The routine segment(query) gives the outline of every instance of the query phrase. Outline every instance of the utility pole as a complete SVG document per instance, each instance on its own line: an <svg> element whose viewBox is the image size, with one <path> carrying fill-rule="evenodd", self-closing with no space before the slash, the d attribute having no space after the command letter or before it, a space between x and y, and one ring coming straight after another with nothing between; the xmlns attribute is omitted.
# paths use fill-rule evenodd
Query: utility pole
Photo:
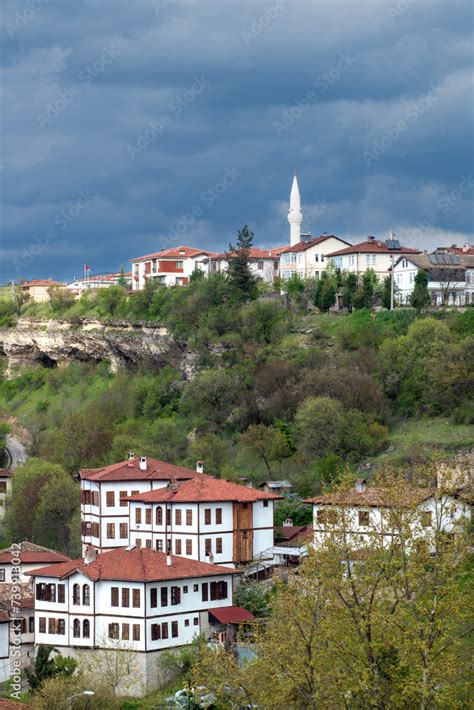
<svg viewBox="0 0 474 710"><path fill-rule="evenodd" d="M390 296L390 310L393 310L394 306L394 256L395 255L391 254L391 282L390 287L391 285Z"/></svg>

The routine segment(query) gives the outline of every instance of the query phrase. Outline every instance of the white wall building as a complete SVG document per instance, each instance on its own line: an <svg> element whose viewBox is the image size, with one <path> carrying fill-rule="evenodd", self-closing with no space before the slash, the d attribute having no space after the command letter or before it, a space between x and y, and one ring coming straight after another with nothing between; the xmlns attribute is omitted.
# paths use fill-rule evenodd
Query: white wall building
<svg viewBox="0 0 474 710"><path fill-rule="evenodd" d="M259 248L251 248L249 255L249 266L250 270L255 277L270 285L274 283L276 277L280 276L280 253L288 247L278 247L267 250ZM221 271L224 272L228 270L228 254L224 253L216 256L215 258L211 258L211 263L210 272L213 273Z"/></svg>
<svg viewBox="0 0 474 710"><path fill-rule="evenodd" d="M129 543L129 506L127 497L133 494L147 492L165 487L172 481L181 481L203 476L202 472L196 471L157 460L150 457L135 458L131 452L128 460L96 469L80 470L81 486L81 538L83 546L91 544L101 551L122 547Z"/></svg>
<svg viewBox="0 0 474 710"><path fill-rule="evenodd" d="M207 476L172 484L166 487L146 493L140 493L130 497L129 543L175 554L202 561L211 560L215 563L229 566L247 563L260 556L273 545L274 527L274 502L281 496Z"/></svg>
<svg viewBox="0 0 474 710"><path fill-rule="evenodd" d="M328 536L344 529L348 538L355 549L362 548L377 534L381 535L388 544L395 533L390 521L390 512L393 508L393 495L382 488L369 487L364 479L357 479L353 490L341 493L337 492L315 497L305 502L313 503L314 546L319 546ZM463 500L447 494L440 494L437 488L413 489L411 498L406 507L414 506L416 513L413 519L417 534L423 535L437 529L449 534L454 532L459 525L470 515L470 506Z"/></svg>
<svg viewBox="0 0 474 710"><path fill-rule="evenodd" d="M433 305L462 306L474 303L474 256L440 251L429 254L425 253L399 257L394 265L394 282L397 288L397 298L402 305L408 304L415 285L415 277L420 270L425 271L428 279L428 289Z"/></svg>
<svg viewBox="0 0 474 710"><path fill-rule="evenodd" d="M30 578L29 572L42 566L52 566L50 565L69 561L69 557L63 554L42 546L37 545L28 541L25 541L0 550L0 591L2 583L28 583Z"/></svg>
<svg viewBox="0 0 474 710"><path fill-rule="evenodd" d="M301 241L295 245L282 249L280 257L280 270L281 278L285 280L290 278L294 273L302 278L320 277L321 273L326 270L330 262L329 258L329 254L348 245L347 241L333 235L324 235L317 237L313 237L310 235L301 235Z"/></svg>
<svg viewBox="0 0 474 710"><path fill-rule="evenodd" d="M400 255L407 255L420 254L419 250L401 246L397 239L393 238L385 241L379 240L370 235L367 240L363 242L337 250L332 251L328 255L336 267L344 271L360 275L370 268L375 272L380 280L390 274L390 269Z"/></svg>
<svg viewBox="0 0 474 710"><path fill-rule="evenodd" d="M13 471L10 469L0 469L0 520L3 520L8 500L11 496Z"/></svg>
<svg viewBox="0 0 474 710"><path fill-rule="evenodd" d="M25 668L31 667L34 660L34 601L32 591L29 585L18 583L1 583L0 588L0 684L6 681L12 676L18 677ZM19 682L26 691L26 682L24 678Z"/></svg>
<svg viewBox="0 0 474 710"><path fill-rule="evenodd" d="M210 259L218 256L215 252L184 246L180 246L163 250L159 252L131 259L132 269L132 290L139 290L144 289L146 280L154 280L168 286L187 284L192 274L197 270L208 275L210 270Z"/></svg>
<svg viewBox="0 0 474 710"><path fill-rule="evenodd" d="M233 575L239 574L236 570L160 553L144 548L128 547L97 555L92 548L86 551L86 558L34 571L35 593L35 644L51 644L64 655L76 657L80 663L82 653L91 649L113 649L137 651L134 662L138 667L133 689L124 688L122 692L132 694L150 691L158 685L159 675L156 661L160 651L189 644L197 633L209 634L209 610L233 607Z"/></svg>

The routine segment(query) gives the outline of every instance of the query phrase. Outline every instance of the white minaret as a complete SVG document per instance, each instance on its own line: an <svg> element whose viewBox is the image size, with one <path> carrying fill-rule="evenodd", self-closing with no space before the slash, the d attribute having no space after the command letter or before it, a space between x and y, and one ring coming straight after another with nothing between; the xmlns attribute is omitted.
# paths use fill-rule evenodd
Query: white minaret
<svg viewBox="0 0 474 710"><path fill-rule="evenodd" d="M288 221L290 225L290 244L293 246L299 243L301 239L301 228L302 218L300 194L296 174L293 180L290 197L290 208L288 214Z"/></svg>

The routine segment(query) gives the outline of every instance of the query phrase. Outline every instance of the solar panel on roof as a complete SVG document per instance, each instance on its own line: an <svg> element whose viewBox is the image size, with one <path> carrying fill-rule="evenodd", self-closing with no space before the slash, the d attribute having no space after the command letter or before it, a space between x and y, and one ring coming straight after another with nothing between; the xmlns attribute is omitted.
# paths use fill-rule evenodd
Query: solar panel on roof
<svg viewBox="0 0 474 710"><path fill-rule="evenodd" d="M385 241L386 245L389 250L395 250L400 249L400 244L398 240L394 239L389 239Z"/></svg>
<svg viewBox="0 0 474 710"><path fill-rule="evenodd" d="M430 254L429 257L432 264L437 265L459 265L460 261L459 256L453 254L441 252L435 252L437 253Z"/></svg>

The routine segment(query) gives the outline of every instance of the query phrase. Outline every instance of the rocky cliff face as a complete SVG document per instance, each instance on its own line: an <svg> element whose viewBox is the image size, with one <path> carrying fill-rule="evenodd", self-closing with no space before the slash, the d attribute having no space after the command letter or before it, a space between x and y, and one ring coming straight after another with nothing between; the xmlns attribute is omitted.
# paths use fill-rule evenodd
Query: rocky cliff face
<svg viewBox="0 0 474 710"><path fill-rule="evenodd" d="M177 343L164 327L153 323L103 322L85 319L79 324L64 321L34 320L25 318L19 320L15 328L0 328L0 354L7 358L6 377L23 367L40 366L47 367L64 366L73 361L109 361L113 371L131 364L146 363L153 363L159 366L169 364L182 371L186 377L191 377L194 372L196 355L183 344Z"/></svg>

